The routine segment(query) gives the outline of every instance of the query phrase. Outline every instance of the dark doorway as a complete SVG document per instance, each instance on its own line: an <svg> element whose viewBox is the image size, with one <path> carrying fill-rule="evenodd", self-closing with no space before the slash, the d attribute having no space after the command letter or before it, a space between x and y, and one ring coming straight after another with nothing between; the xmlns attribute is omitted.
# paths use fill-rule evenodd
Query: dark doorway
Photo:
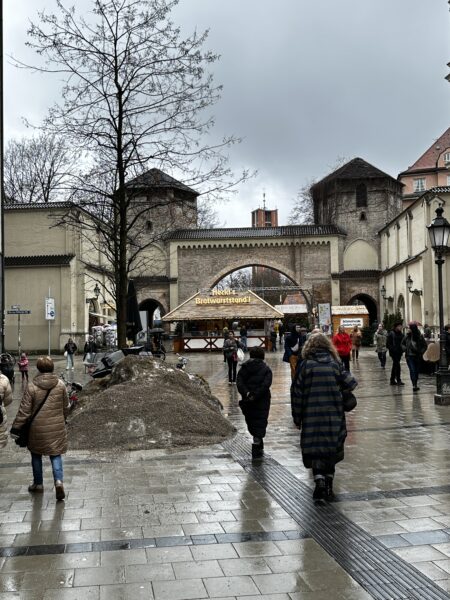
<svg viewBox="0 0 450 600"><path fill-rule="evenodd" d="M377 304L373 298L366 294L358 294L351 298L348 304L351 305L365 305L368 311L369 315L369 324L372 325L374 321L378 321L378 309Z"/></svg>
<svg viewBox="0 0 450 600"><path fill-rule="evenodd" d="M147 323L149 328L154 328L154 315L155 311L159 308L161 317L165 314L165 310L159 302L153 299L146 299L139 304L139 311L145 311L147 314Z"/></svg>

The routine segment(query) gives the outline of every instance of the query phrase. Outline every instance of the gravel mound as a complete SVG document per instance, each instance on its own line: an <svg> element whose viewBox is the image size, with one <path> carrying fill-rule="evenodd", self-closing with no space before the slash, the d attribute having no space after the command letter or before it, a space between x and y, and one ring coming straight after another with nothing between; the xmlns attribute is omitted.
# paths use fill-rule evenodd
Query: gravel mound
<svg viewBox="0 0 450 600"><path fill-rule="evenodd" d="M111 376L90 382L80 394L78 406L68 418L69 445L70 449L89 450L104 450L116 448L120 450L136 450L162 448L187 448L218 443L234 434L235 429L222 414L219 400L213 396L207 383L201 378L167 365L159 360L146 357L128 356L114 367Z"/></svg>

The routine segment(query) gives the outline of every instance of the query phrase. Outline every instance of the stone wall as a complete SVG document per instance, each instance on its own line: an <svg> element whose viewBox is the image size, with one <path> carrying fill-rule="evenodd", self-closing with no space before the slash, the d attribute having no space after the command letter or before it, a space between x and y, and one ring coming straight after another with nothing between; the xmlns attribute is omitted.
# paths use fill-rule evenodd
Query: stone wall
<svg viewBox="0 0 450 600"><path fill-rule="evenodd" d="M216 245L212 244L204 246L178 248L178 290L180 303L201 289L213 287L224 277L231 272L248 266L259 265L277 270L291 279L295 284L307 287L317 286L318 294L326 301L330 301L331 295L330 270L330 244L272 244L267 243Z"/></svg>

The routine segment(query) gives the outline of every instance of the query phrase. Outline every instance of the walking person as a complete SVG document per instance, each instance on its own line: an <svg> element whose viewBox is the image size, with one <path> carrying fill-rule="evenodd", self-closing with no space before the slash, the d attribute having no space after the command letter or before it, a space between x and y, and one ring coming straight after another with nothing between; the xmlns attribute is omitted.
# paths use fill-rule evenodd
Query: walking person
<svg viewBox="0 0 450 600"><path fill-rule="evenodd" d="M345 327L341 325L338 329L338 332L333 336L332 341L337 352L346 370L350 372L350 355L352 348L352 341L350 335L346 332Z"/></svg>
<svg viewBox="0 0 450 600"><path fill-rule="evenodd" d="M33 477L33 483L29 486L28 491L34 493L43 493L43 476L42 459L43 455L50 457L57 500L63 500L65 496L63 481L63 469L62 456L67 450L67 437L65 420L69 413L69 405L67 392L65 384L54 374L54 363L50 357L46 356L38 358L37 365L38 373L28 385L24 392L17 414L12 426L11 435L17 435L23 425L39 410L31 424L28 442L28 448L31 453Z"/></svg>
<svg viewBox="0 0 450 600"><path fill-rule="evenodd" d="M293 422L301 432L300 443L304 467L312 469L315 485L313 500L333 499L333 481L335 473L335 465L344 459L344 444L347 433L342 391L351 391L357 386L357 382L349 372L345 370L337 352L327 336L319 332L308 339L302 351L302 359L291 387L291 401Z"/></svg>
<svg viewBox="0 0 450 600"><path fill-rule="evenodd" d="M67 342L64 347L64 354L66 357L66 370L70 369L74 370L74 354L75 354L77 350L77 346L71 337L70 336Z"/></svg>
<svg viewBox="0 0 450 600"><path fill-rule="evenodd" d="M27 356L25 352L21 352L20 358L18 362L19 372L21 373L22 381L22 385L23 387L25 383L28 384L29 377L28 375L29 365L29 361Z"/></svg>
<svg viewBox="0 0 450 600"><path fill-rule="evenodd" d="M272 326L270 332L271 350L272 352L276 352L277 350L277 339L278 335L276 330L275 330L274 326Z"/></svg>
<svg viewBox="0 0 450 600"><path fill-rule="evenodd" d="M402 345L403 341L402 324L401 320L394 323L392 330L389 333L387 339L387 348L392 361L392 366L390 380L390 384L403 386L404 384L401 378L401 365L400 363L403 352Z"/></svg>
<svg viewBox="0 0 450 600"><path fill-rule="evenodd" d="M301 327L298 325L293 325L289 334L285 336L285 348L282 361L290 363L291 376L291 380L294 380L298 359L299 353L301 356L301 349L306 340L306 329Z"/></svg>
<svg viewBox="0 0 450 600"><path fill-rule="evenodd" d="M350 336L352 343L352 347L351 351L352 355L352 361L358 360L359 356L359 351L361 346L362 340L362 333L359 327L356 324L350 334Z"/></svg>
<svg viewBox="0 0 450 600"><path fill-rule="evenodd" d="M374 342L376 346L376 350L380 363L381 368L385 369L386 362L387 344L387 332L384 328L383 323L380 323L374 335Z"/></svg>
<svg viewBox="0 0 450 600"><path fill-rule="evenodd" d="M419 375L419 369L420 363L424 354L427 349L427 344L424 337L419 330L416 323L411 322L409 325L409 332L403 337L402 344L402 349L405 355L410 374L410 378L413 386L413 391L419 391L418 383Z"/></svg>
<svg viewBox="0 0 450 600"><path fill-rule="evenodd" d="M265 354L264 349L259 347L250 348L250 357L247 361L243 362L241 367L237 376L237 388L242 398L239 405L244 415L249 433L253 436L252 451L252 458L259 458L263 456L264 443L263 441L266 434L271 398L270 387L272 383L272 372L268 365L264 362Z"/></svg>
<svg viewBox="0 0 450 600"><path fill-rule="evenodd" d="M94 362L95 355L98 351L98 348L93 336L91 335L86 342L84 346L83 355L83 362L87 361L88 363L93 362Z"/></svg>
<svg viewBox="0 0 450 600"><path fill-rule="evenodd" d="M242 346L235 337L233 331L229 331L228 336L224 343L223 348L224 356L226 361L228 365L228 375L229 385L236 384L236 378L237 364L238 360L237 353L238 348L242 348Z"/></svg>
<svg viewBox="0 0 450 600"><path fill-rule="evenodd" d="M248 335L247 326L243 324L240 330L240 343L242 344L242 348L244 352L248 352L247 342L248 344Z"/></svg>
<svg viewBox="0 0 450 600"><path fill-rule="evenodd" d="M282 321L280 321L279 324L278 332L279 334L279 339L280 347L281 345L285 331L285 327Z"/></svg>

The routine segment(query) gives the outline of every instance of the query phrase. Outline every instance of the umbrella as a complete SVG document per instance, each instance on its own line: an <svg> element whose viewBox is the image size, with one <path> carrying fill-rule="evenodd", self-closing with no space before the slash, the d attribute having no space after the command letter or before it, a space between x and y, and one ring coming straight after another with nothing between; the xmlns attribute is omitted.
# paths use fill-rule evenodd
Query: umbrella
<svg viewBox="0 0 450 600"><path fill-rule="evenodd" d="M128 286L127 297L127 335L128 339L132 339L134 342L138 332L142 330L141 320L138 305L136 291L135 286L133 280L129 280Z"/></svg>

